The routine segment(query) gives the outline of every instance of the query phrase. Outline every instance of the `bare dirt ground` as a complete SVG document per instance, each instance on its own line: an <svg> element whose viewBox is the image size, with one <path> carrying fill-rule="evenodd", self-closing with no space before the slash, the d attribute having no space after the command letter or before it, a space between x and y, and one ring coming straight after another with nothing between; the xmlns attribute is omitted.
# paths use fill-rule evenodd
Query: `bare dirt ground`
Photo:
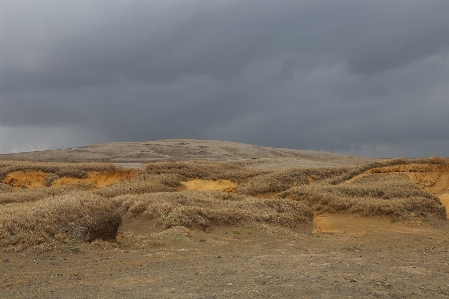
<svg viewBox="0 0 449 299"><path fill-rule="evenodd" d="M387 216L362 217L355 214L315 213L312 224L304 224L294 230L274 224L252 222L203 230L176 226L166 230L153 219L142 217L133 220L125 218L114 239L67 243L42 253L30 251L12 252L0 251L0 298L449 298L449 226L446 220L418 216L406 221ZM312 167L316 168L349 167L382 160L318 152L266 148L229 142L183 140L167 140L133 144L123 143L106 144L67 150L0 155L0 160L20 160L54 162L107 162L129 167L130 171L116 172L106 176L92 172L84 180L94 187L102 187L121 180L127 181L141 173L146 162L195 160L228 161L255 170L275 170ZM362 186L368 177L395 178L396 173L404 174L423 190L437 196L446 207L449 201L449 169L435 165L421 166L407 165L402 168L394 166L373 168L342 183L343 187ZM192 178L181 182L182 188L207 192L213 190L233 194L239 191L236 181ZM14 182L28 188L48 184L45 174L29 172L28 176L18 172L5 177L4 183L14 187ZM260 195L275 198L282 193L270 192ZM309 176L309 182L313 187L314 179Z"/></svg>
<svg viewBox="0 0 449 299"><path fill-rule="evenodd" d="M322 216L314 232L296 232L272 226L249 225L219 229L209 233L193 231L190 237L176 231L146 243L141 240L135 244L124 242L106 244L102 243L80 244L61 250L41 254L23 253L5 253L1 257L0 294L1 298L445 298L449 297L448 226L444 224L391 223L387 220L376 218L350 218L346 216L327 215ZM145 235L145 231L135 233Z"/></svg>

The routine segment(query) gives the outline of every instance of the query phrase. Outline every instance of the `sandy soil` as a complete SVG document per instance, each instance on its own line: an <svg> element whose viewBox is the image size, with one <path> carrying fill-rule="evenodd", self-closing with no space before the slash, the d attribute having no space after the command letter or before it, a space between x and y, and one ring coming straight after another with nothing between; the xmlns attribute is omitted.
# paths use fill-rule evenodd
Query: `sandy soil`
<svg viewBox="0 0 449 299"><path fill-rule="evenodd" d="M172 229L164 234L156 233L149 238L148 230L126 232L127 228L122 228L123 239L115 244L100 242L88 244L74 244L64 250L42 254L18 253L2 253L0 263L0 297L7 298L250 298L449 298L448 228L447 224L411 223L392 223L388 220L377 218L361 218L337 215L325 215L320 217L313 233L308 231L296 232L276 227L254 224L215 230L210 233Z"/></svg>
<svg viewBox="0 0 449 299"><path fill-rule="evenodd" d="M237 187L237 183L233 182L229 180L205 180L195 179L193 180L181 182L186 188L186 189L190 190L207 191L212 190L226 192L234 192L235 188Z"/></svg>

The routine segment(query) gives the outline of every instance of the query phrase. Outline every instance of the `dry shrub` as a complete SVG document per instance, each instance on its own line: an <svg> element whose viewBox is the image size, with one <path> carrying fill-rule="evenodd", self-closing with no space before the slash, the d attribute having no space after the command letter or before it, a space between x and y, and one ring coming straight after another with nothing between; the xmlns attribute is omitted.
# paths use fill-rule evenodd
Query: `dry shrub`
<svg viewBox="0 0 449 299"><path fill-rule="evenodd" d="M103 172L107 172L123 170L121 167L111 164L105 163L69 163L47 162L12 161L0 161L0 181L2 181L8 173L16 171L25 171L30 170L41 171L47 173L52 173L52 179L56 176L61 177L84 178L88 178L88 172L92 171Z"/></svg>
<svg viewBox="0 0 449 299"><path fill-rule="evenodd" d="M58 175L54 173L49 173L47 176L46 181L45 183L46 187L51 187L51 186L55 180L59 179L60 178L59 175Z"/></svg>
<svg viewBox="0 0 449 299"><path fill-rule="evenodd" d="M362 216L377 216L379 215L390 216L400 219L409 219L415 217L424 217L442 219L446 219L446 212L445 208L441 203L438 198L422 190L416 185L411 182L405 174L395 174L386 176L378 175L373 175L362 178L357 182L349 184L333 185L323 185L301 186L293 188L280 194L280 197L287 198L303 202L309 206L315 211L321 213L325 212L358 214Z"/></svg>
<svg viewBox="0 0 449 299"><path fill-rule="evenodd" d="M185 162L160 162L147 164L146 169L147 173L152 175L169 174L179 176L179 180L183 180L196 178L206 180L226 179L237 182L241 182L250 177L255 176L264 172L256 170L251 170L229 163L203 161L189 161Z"/></svg>
<svg viewBox="0 0 449 299"><path fill-rule="evenodd" d="M80 183L78 184L63 186L58 186L50 188L26 189L28 188L20 189L15 189L8 185L6 185L12 189L8 192L0 192L0 204L15 203L33 202L37 201L53 196L62 195L70 192L77 191L87 190L93 186L87 183Z"/></svg>
<svg viewBox="0 0 449 299"><path fill-rule="evenodd" d="M110 198L121 195L126 194L138 194L160 192L171 192L175 191L182 186L179 180L172 175L163 175L153 176L146 174L141 175L137 176L126 182L122 181L119 181L107 187L95 190L94 193L105 197Z"/></svg>
<svg viewBox="0 0 449 299"><path fill-rule="evenodd" d="M311 209L299 202L283 199L265 199L247 198L243 196L213 191L202 192L198 191L183 191L181 192L161 193L127 196L120 196L115 198L118 205L120 214L125 218L130 219L145 215L158 220L159 224L167 228L179 226L199 228L206 230L216 226L228 226L250 221L256 221L276 224L288 227L295 228L302 224L311 224L313 217Z"/></svg>
<svg viewBox="0 0 449 299"><path fill-rule="evenodd" d="M0 194L4 192L11 192L15 189L13 187L8 184L0 183Z"/></svg>
<svg viewBox="0 0 449 299"><path fill-rule="evenodd" d="M403 165L417 164L421 164L426 165L426 164L437 165L449 165L449 159L438 157L432 157L430 158L409 159L401 158L397 158L384 161L380 162L376 162L364 164L354 168L350 171L346 172L341 175L330 180L329 183L336 185L344 182L350 179L368 171L375 168L387 167Z"/></svg>
<svg viewBox="0 0 449 299"><path fill-rule="evenodd" d="M340 175L348 170L345 168L315 168L311 169L292 169L277 171L260 175L237 187L236 191L244 194L255 195L274 192L282 192L294 186L303 185L308 185L313 182L319 181Z"/></svg>
<svg viewBox="0 0 449 299"><path fill-rule="evenodd" d="M90 241L97 238L107 238L114 237L121 222L121 218L117 211L115 206L110 200L84 192L77 192L45 199L35 203L26 203L18 205L3 206L0 212L0 245L8 251L19 251L28 248L40 250L49 249L61 242L78 241Z"/></svg>

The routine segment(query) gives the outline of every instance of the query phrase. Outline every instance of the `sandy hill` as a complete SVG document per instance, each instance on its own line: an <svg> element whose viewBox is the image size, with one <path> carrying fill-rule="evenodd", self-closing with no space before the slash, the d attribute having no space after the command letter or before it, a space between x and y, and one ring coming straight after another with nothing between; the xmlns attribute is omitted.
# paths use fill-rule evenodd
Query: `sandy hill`
<svg viewBox="0 0 449 299"><path fill-rule="evenodd" d="M354 165L370 162L378 161L379 159L368 158L324 152L278 148L265 147L234 142L184 139L171 139L165 140L142 142L120 142L99 144L76 148L29 152L6 154L0 154L0 160L15 160L49 162L94 162L121 163L126 166L130 166L161 161L180 161L197 160L239 162L251 167L266 168L274 167L278 168L301 167L326 167L331 166Z"/></svg>

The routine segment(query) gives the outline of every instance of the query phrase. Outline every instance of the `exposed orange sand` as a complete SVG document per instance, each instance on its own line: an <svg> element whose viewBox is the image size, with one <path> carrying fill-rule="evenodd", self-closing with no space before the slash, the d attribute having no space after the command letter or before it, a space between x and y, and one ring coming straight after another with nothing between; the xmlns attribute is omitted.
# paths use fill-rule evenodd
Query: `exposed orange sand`
<svg viewBox="0 0 449 299"><path fill-rule="evenodd" d="M84 182L92 185L95 187L105 187L112 184L121 179L126 179L128 180L141 173L137 171L116 171L104 173L92 171L88 173L88 178L77 178L65 177L59 178L52 182L51 186L71 185ZM6 175L2 182L17 188L23 187L32 188L39 188L46 187L47 173L38 171L15 171Z"/></svg>
<svg viewBox="0 0 449 299"><path fill-rule="evenodd" d="M17 171L9 173L6 176L2 181L2 183L8 184L16 188L26 187L29 188L40 188L46 186L46 181L48 174L44 172L39 171L35 171L29 170L31 171Z"/></svg>
<svg viewBox="0 0 449 299"><path fill-rule="evenodd" d="M444 172L440 171L430 172L414 172L408 173L409 178L416 184L420 186L424 190L436 195L443 191L449 191L449 168Z"/></svg>
<svg viewBox="0 0 449 299"><path fill-rule="evenodd" d="M237 183L233 182L229 180L207 180L195 179L193 180L180 182L189 190L207 191L211 191L234 192L235 188L237 187Z"/></svg>

